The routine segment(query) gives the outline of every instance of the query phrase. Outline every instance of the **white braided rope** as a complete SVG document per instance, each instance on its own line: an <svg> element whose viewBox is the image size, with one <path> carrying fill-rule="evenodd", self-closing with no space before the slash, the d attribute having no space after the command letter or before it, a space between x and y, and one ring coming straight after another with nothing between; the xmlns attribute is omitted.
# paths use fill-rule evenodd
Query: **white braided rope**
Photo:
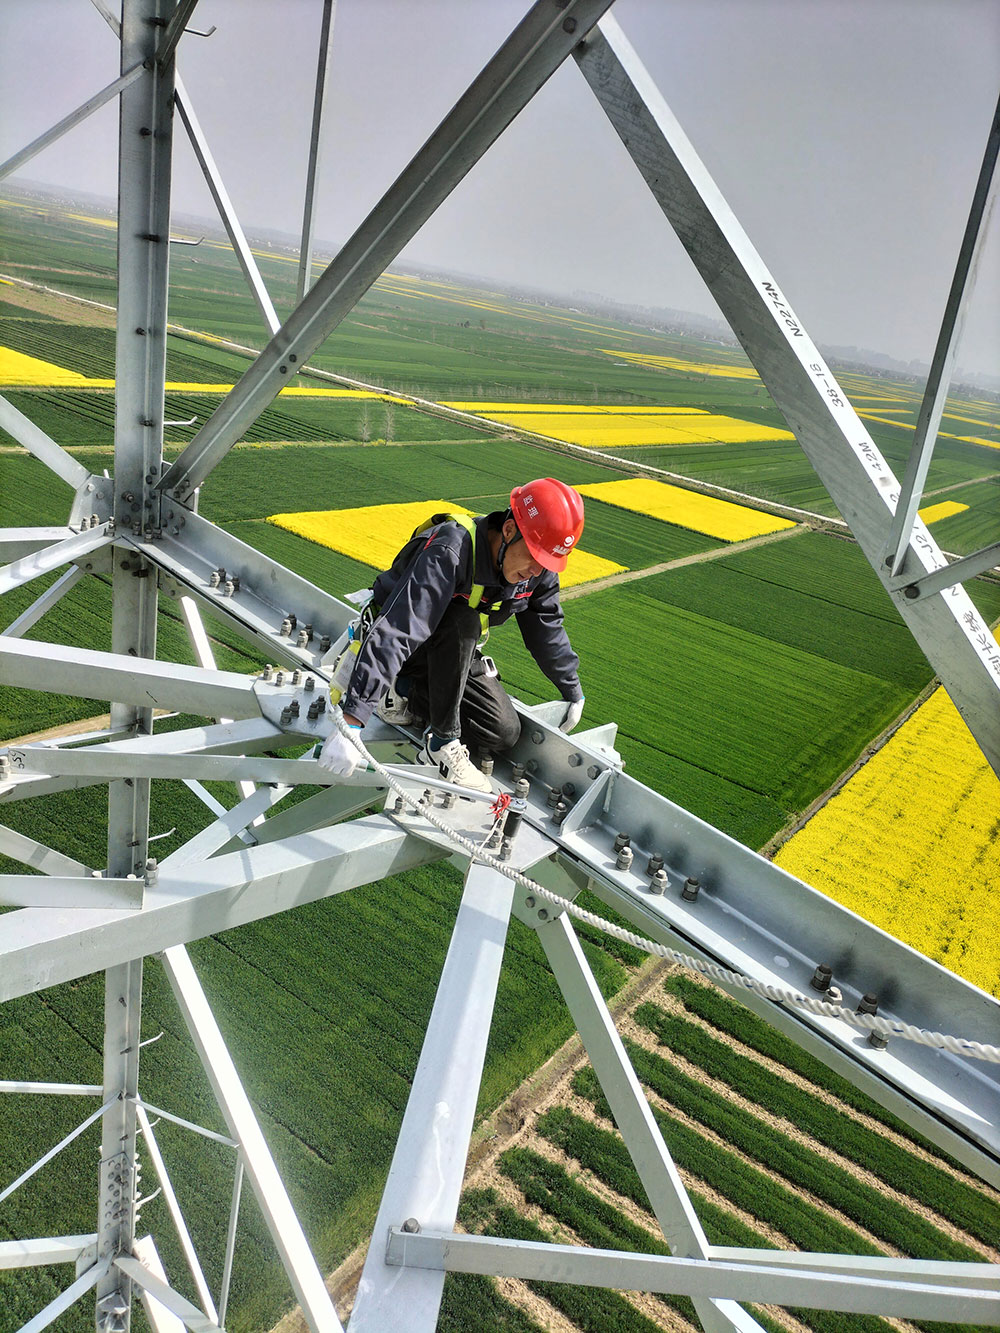
<svg viewBox="0 0 1000 1333"><path fill-rule="evenodd" d="M660 957L714 980L753 992L773 1001L804 1009L813 1014L841 1020L860 1029L890 1037L897 1037L954 1054L1000 1064L1000 1047L920 1028L904 1022L856 1012L838 1005L756 979L680 952L612 923L543 887L525 874L489 853L484 847L451 827L430 806L406 791L391 773L370 754L357 731L345 723L340 708L334 708L333 717L336 725L395 794L458 846L462 847L475 862L487 865L582 922L654 956Z"/></svg>

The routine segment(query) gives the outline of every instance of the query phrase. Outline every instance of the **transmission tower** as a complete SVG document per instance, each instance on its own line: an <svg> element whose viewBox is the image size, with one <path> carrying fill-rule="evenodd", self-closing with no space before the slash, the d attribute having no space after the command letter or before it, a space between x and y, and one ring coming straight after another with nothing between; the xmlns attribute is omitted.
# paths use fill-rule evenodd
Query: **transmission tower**
<svg viewBox="0 0 1000 1333"><path fill-rule="evenodd" d="M351 1333L434 1330L446 1271L478 1272L688 1294L709 1333L760 1328L737 1302L762 1302L964 1322L1000 1322L995 1269L972 1265L712 1247L668 1152L575 935L575 897L587 886L656 947L687 956L750 1006L984 1178L1000 1182L998 1003L624 774L612 725L567 737L547 705L522 709L522 741L496 765L498 782L525 806L506 861L474 849L493 819L486 804L444 801L406 734L376 721L363 732L375 766L365 778L340 783L311 760L271 759L262 752L329 734L328 650L355 611L198 515L197 489L562 62L576 62L916 639L943 681L993 767L1000 771L1000 653L961 583L996 562L996 547L949 565L916 515L987 206L998 137L994 123L906 478L895 479L769 271L764 266L602 0L538 0L309 290L312 214L333 6L323 7L298 305L280 324L175 64L196 0L124 0L121 21L94 0L121 45L121 76L0 168L7 175L113 97L120 102L115 477L98 477L2 398L0 425L75 492L65 527L0 531L0 593L61 569L66 572L0 636L0 673L5 684L110 702L110 726L77 742L11 746L0 764L0 804L99 783L108 785L108 864L97 872L13 829L0 828L0 850L45 874L1 875L0 958L0 1002L104 971L104 1071L101 1085L4 1081L0 1091L16 1098L56 1092L92 1098L93 1114L0 1194L5 1199L81 1130L101 1122L96 1233L0 1241L0 1267L67 1264L66 1288L21 1330L37 1333L81 1298L94 1299L99 1333L126 1333L137 1295L157 1331L223 1326L242 1179L248 1180L311 1329L342 1328L185 947L191 941L456 854L466 859L464 891L350 1323ZM455 1219L510 915L536 931L669 1245L668 1258L457 1234ZM177 122L190 137L271 339L174 462L163 461L171 160ZM140 1045L144 957L158 953L226 1124L237 1171L222 1291L210 1291L169 1181L142 1091ZM244 795L159 866L148 856L150 783L175 778L242 782ZM20 637L81 577L111 575L112 652L82 650ZM155 1240L137 1227L137 1144L141 1141L160 1175L201 1302L184 1298L161 1270ZM215 669L200 610L220 616L280 666L253 679ZM162 596L178 601L199 663L190 668L156 659L157 604ZM834 959L842 1005L825 1005L810 984L823 960ZM207 719L184 731L156 731L156 707ZM255 825L303 782L322 792ZM877 1016L854 1014L868 992L886 997ZM631 860L613 846L621 829L629 833ZM156 1108L201 1134L178 1107ZM548 800L572 783L573 803Z"/></svg>

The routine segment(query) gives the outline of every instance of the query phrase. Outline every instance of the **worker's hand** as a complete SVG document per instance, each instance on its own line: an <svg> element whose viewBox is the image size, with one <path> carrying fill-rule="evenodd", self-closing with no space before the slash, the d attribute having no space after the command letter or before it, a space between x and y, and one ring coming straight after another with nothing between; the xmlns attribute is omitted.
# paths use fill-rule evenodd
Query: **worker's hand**
<svg viewBox="0 0 1000 1333"><path fill-rule="evenodd" d="M350 777L362 761L362 755L350 740L343 735L335 723L335 727L324 743L317 760L320 766L340 776ZM353 726L351 730L359 732L361 727Z"/></svg>
<svg viewBox="0 0 1000 1333"><path fill-rule="evenodd" d="M560 725L560 730L566 733L571 732L577 725L581 719L585 703L585 699L581 697L579 700L573 701L568 703L565 715Z"/></svg>

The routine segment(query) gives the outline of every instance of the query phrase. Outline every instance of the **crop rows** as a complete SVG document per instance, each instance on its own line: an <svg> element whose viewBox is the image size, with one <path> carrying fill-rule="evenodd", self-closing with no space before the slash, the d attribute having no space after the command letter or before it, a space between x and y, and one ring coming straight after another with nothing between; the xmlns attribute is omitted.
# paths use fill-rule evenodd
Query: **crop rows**
<svg viewBox="0 0 1000 1333"><path fill-rule="evenodd" d="M680 1016L648 1001L635 1008L633 1017L649 1034L648 1042L626 1042L633 1065L652 1098L654 1115L711 1244L877 1255L885 1252L936 1260L982 1261L996 1241L996 1205L991 1193L972 1185L935 1150L917 1155L902 1147L893 1117L715 988L676 972L664 983L670 1004L685 1003ZM595 1075L586 1063L573 1076L565 1094L529 1120L516 1145L503 1151L492 1168L475 1176L464 1197L459 1221L471 1232L660 1254L668 1253L635 1165L617 1131ZM491 1297L512 1305L511 1321L526 1317L544 1325L544 1308L532 1303L529 1291L554 1306L578 1329L612 1326L646 1331L680 1315L698 1327L690 1301L662 1296L663 1316L655 1316L649 1297L638 1306L622 1294L521 1282ZM787 1311L816 1333L890 1333L883 1318L796 1308ZM811 1092L757 1064L705 1030L705 1023L776 1060L788 1054L790 1072L817 1080ZM455 1333L472 1333L476 1326L461 1314L462 1279L448 1280L443 1327ZM734 1104L720 1080L762 1108L759 1113ZM782 1327L769 1313L753 1306L752 1313L767 1330ZM958 1326L914 1321L929 1333ZM933 1208L927 1218L908 1205L908 1198ZM768 1119L782 1114L794 1128L789 1132ZM843 1164L829 1158L826 1143L837 1149ZM892 1136L864 1122L881 1120Z"/></svg>

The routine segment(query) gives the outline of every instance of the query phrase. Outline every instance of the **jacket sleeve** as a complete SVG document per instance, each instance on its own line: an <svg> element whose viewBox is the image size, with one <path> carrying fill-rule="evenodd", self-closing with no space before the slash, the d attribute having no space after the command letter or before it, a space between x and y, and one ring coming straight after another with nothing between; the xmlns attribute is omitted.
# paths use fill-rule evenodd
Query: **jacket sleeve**
<svg viewBox="0 0 1000 1333"><path fill-rule="evenodd" d="M348 689L342 701L343 712L356 716L362 723L367 722L377 702L395 679L400 669L415 649L434 632L457 590L462 586L471 557L471 538L455 524L444 524L434 530L429 539L419 548L388 597L361 647Z"/></svg>
<svg viewBox="0 0 1000 1333"><path fill-rule="evenodd" d="M525 609L516 617L526 646L541 670L553 683L567 702L584 698L579 678L579 658L572 648L563 623L563 612L560 604L558 578L551 573L542 576Z"/></svg>

